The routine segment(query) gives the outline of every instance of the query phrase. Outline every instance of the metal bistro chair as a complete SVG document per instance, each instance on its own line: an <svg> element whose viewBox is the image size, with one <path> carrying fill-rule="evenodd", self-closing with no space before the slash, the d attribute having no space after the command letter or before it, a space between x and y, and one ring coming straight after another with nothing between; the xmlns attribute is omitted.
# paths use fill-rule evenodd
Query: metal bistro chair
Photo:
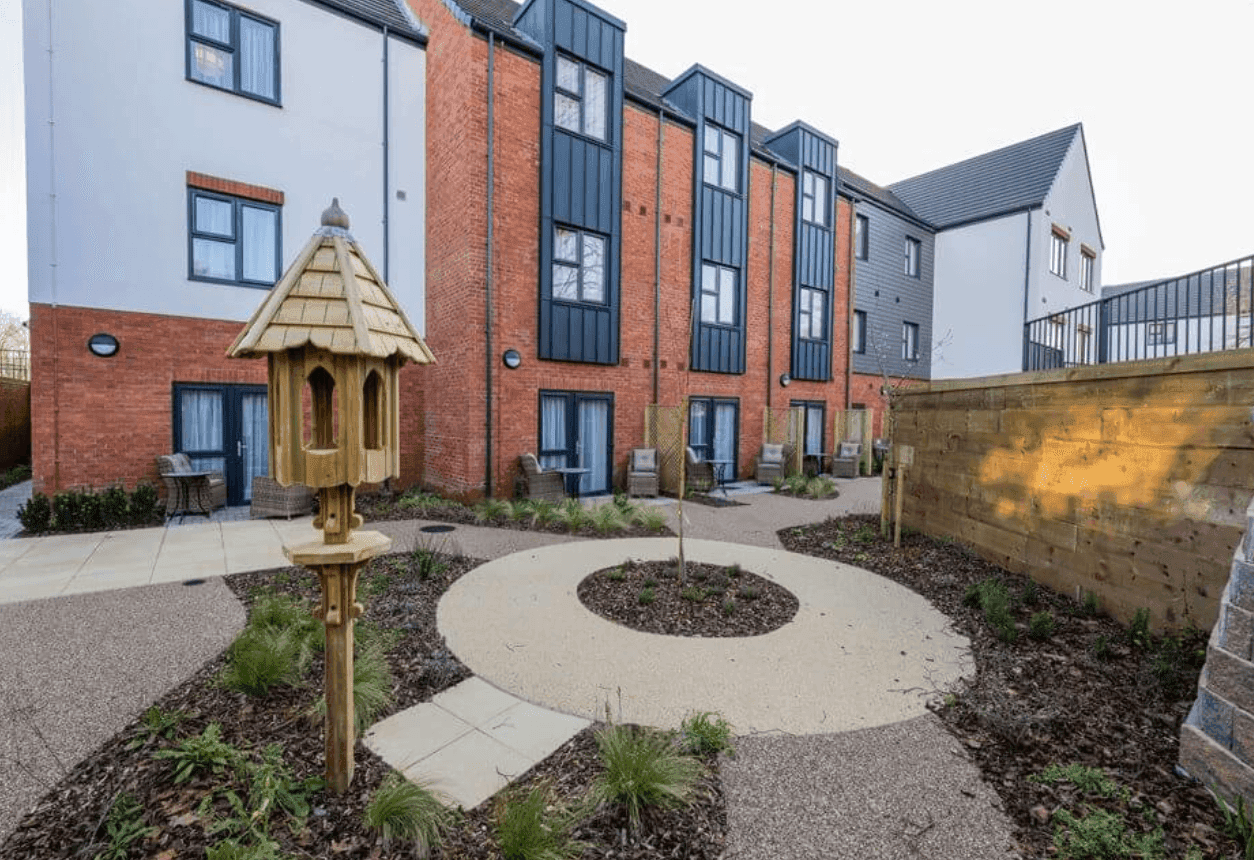
<svg viewBox="0 0 1254 860"><path fill-rule="evenodd" d="M526 498L533 500L544 500L558 502L566 499L564 476L558 472L542 470L534 454L524 452L519 458Z"/></svg>
<svg viewBox="0 0 1254 860"><path fill-rule="evenodd" d="M629 496L658 496L658 473L657 450L653 448L637 448L632 450L629 470L627 491Z"/></svg>

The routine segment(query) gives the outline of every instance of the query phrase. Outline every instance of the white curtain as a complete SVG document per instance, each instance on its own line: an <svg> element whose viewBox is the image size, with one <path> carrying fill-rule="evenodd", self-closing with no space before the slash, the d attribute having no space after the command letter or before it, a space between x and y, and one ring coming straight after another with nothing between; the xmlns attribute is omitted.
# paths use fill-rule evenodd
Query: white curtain
<svg viewBox="0 0 1254 860"><path fill-rule="evenodd" d="M736 408L734 404L719 403L714 406L714 438L713 443L714 455L711 459L728 461L733 465L725 471L729 481L734 475L734 466L736 458Z"/></svg>
<svg viewBox="0 0 1254 860"><path fill-rule="evenodd" d="M243 206L241 220L243 268L243 279L269 283L273 283L277 278L276 267L277 213L272 210Z"/></svg>
<svg viewBox="0 0 1254 860"><path fill-rule="evenodd" d="M584 112L583 133L599 140L606 140L607 114L607 77L591 69L585 69L584 82Z"/></svg>
<svg viewBox="0 0 1254 860"><path fill-rule="evenodd" d="M710 459L710 455L706 447L708 436L706 425L707 413L707 402L698 400L690 402L689 419L689 435L690 445L701 459Z"/></svg>
<svg viewBox="0 0 1254 860"><path fill-rule="evenodd" d="M181 452L215 452L223 450L223 400L221 392L189 390L180 392L181 438L179 448ZM193 470L223 471L225 467L225 458L221 456L189 456Z"/></svg>
<svg viewBox="0 0 1254 860"><path fill-rule="evenodd" d="M242 395L242 428L243 442L245 447L243 461L243 491L246 502L251 499L252 478L258 475L268 475L268 410L267 395L263 393Z"/></svg>
<svg viewBox="0 0 1254 860"><path fill-rule="evenodd" d="M551 453L541 453L538 458L541 468L546 469L567 466L566 450L566 398L562 396L544 396L541 403L541 449Z"/></svg>
<svg viewBox="0 0 1254 860"><path fill-rule="evenodd" d="M193 4L193 33L207 37L226 44L230 44L230 13L219 7L196 0Z"/></svg>
<svg viewBox="0 0 1254 860"><path fill-rule="evenodd" d="M822 452L823 440L824 408L815 406L807 406L805 430L805 454L817 454Z"/></svg>
<svg viewBox="0 0 1254 860"><path fill-rule="evenodd" d="M588 473L581 475L580 494L609 491L608 437L609 427L609 404L602 400L583 400L579 406L579 426L580 468L590 469Z"/></svg>
<svg viewBox="0 0 1254 860"><path fill-rule="evenodd" d="M240 40L240 87L243 91L271 99L277 97L275 75L276 65L274 51L275 45L274 30L272 26L241 16L239 20Z"/></svg>

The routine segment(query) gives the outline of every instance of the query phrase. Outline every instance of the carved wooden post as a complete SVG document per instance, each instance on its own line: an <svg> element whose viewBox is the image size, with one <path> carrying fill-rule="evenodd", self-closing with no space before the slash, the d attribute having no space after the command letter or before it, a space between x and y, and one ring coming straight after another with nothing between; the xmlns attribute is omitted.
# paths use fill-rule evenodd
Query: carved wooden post
<svg viewBox="0 0 1254 860"><path fill-rule="evenodd" d="M321 531L321 540L283 549L291 561L317 572L323 600L315 613L326 629L326 779L331 790L341 794L350 785L354 768L353 635L355 620L364 610L355 598L359 571L370 559L390 549L392 540L377 532L353 532L363 524L354 507L355 489L361 483L377 483L399 474L398 374L405 360L428 365L434 358L350 233L347 217L335 200L322 216L322 225L281 278L228 352L232 357L268 357L269 459L271 475L284 486L300 483L318 490L319 514L312 525Z"/></svg>

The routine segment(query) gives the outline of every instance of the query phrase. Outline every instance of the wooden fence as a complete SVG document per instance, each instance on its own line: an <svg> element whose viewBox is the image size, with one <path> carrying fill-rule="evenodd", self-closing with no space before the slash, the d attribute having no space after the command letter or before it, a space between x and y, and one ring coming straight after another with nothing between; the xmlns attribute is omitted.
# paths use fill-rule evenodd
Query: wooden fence
<svg viewBox="0 0 1254 860"><path fill-rule="evenodd" d="M1213 623L1254 489L1254 349L968 380L940 381L900 391L892 418L893 446L913 446L914 462L905 472L903 524L961 540L986 558L1070 595L1093 590L1109 613L1127 622L1138 607L1149 607L1155 629L1176 627L1192 622L1205 629Z"/></svg>

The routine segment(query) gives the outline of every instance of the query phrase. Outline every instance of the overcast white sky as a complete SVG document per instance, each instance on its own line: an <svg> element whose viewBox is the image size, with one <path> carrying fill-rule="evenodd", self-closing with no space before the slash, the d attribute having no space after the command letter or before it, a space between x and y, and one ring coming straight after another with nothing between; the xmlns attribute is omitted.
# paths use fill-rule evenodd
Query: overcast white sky
<svg viewBox="0 0 1254 860"><path fill-rule="evenodd" d="M1083 121L1105 244L1103 283L1110 284L1179 274L1254 253L1254 60L1254 0L1211 0L1169 5L1117 0L1064 0L1035 4L989 0L832 2L697 0L600 0L598 5L627 22L627 55L672 78L697 61L754 93L753 118L773 129L799 118L840 140L839 162L882 185L1078 121ZM0 309L26 314L24 226L20 33L18 0L0 2L0 260L7 262L0 283Z"/></svg>

